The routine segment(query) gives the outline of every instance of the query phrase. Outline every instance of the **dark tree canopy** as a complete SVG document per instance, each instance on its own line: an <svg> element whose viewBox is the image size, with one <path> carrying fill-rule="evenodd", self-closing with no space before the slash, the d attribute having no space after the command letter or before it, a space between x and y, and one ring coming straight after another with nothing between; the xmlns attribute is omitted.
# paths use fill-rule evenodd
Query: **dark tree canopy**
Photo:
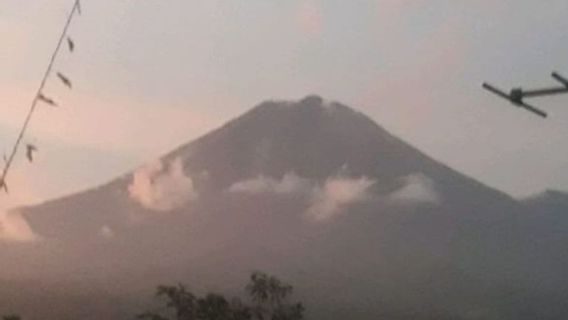
<svg viewBox="0 0 568 320"><path fill-rule="evenodd" d="M176 286L159 286L155 295L159 298L164 299L165 305L157 311L148 311L137 316L142 320L299 320L303 319L304 308L301 303L289 303L288 299L293 291L293 287L282 282L278 278L259 272L254 272L251 276L250 281L245 288L251 302L250 306L237 298L229 300L220 294L210 293L203 297L197 297L180 284Z"/></svg>
<svg viewBox="0 0 568 320"><path fill-rule="evenodd" d="M287 298L293 293L293 287L287 284L281 282L278 278L260 272L256 272L251 275L250 281L246 288L249 295L254 304L253 308L253 312L256 318L262 320L295 320L303 318L304 307L301 303L289 304Z"/></svg>

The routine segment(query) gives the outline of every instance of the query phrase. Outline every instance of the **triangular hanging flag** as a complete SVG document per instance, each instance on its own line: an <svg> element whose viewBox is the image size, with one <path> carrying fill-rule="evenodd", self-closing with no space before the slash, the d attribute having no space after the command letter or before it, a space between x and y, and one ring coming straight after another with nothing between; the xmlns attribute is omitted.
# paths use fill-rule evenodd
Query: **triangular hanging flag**
<svg viewBox="0 0 568 320"><path fill-rule="evenodd" d="M58 106L53 99L47 97L41 93L38 94L38 99L52 106L56 107Z"/></svg>
<svg viewBox="0 0 568 320"><path fill-rule="evenodd" d="M37 151L37 147L35 145L31 144L27 144L26 147L26 156L29 162L33 162L33 153Z"/></svg>
<svg viewBox="0 0 568 320"><path fill-rule="evenodd" d="M63 82L63 84L69 88L72 88L72 84L70 80L66 76L59 72L58 71L57 75L59 79Z"/></svg>
<svg viewBox="0 0 568 320"><path fill-rule="evenodd" d="M8 187L6 182L4 180L0 180L0 189L5 189L3 190L7 193L9 193Z"/></svg>
<svg viewBox="0 0 568 320"><path fill-rule="evenodd" d="M73 40L69 37L67 37L67 41L68 47L70 52L74 52L75 44Z"/></svg>

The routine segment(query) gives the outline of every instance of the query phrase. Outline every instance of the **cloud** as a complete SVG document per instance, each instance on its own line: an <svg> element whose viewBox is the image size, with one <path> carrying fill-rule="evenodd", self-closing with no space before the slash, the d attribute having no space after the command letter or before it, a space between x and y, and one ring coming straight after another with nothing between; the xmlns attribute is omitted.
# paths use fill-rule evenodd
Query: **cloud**
<svg viewBox="0 0 568 320"><path fill-rule="evenodd" d="M376 181L367 177L353 178L341 176L329 177L322 186L315 183L292 172L284 175L280 180L260 175L258 177L238 182L230 186L229 192L258 195L259 194L274 194L278 195L297 194L302 194L308 196L309 200L308 208L304 214L315 221L323 221L342 213L346 206L358 202L366 200L370 197L369 188L374 185Z"/></svg>
<svg viewBox="0 0 568 320"><path fill-rule="evenodd" d="M441 197L437 191L433 180L427 176L421 173L415 173L403 178L404 186L389 195L388 199L395 202L402 203L429 203L436 204L441 201Z"/></svg>
<svg viewBox="0 0 568 320"><path fill-rule="evenodd" d="M310 191L310 184L308 180L300 177L293 172L291 172L284 175L280 181L276 179L262 175L260 175L255 178L234 183L234 184L229 187L229 192L235 193L258 194L264 194L268 193L277 194L282 194L305 193Z"/></svg>
<svg viewBox="0 0 568 320"><path fill-rule="evenodd" d="M377 182L364 176L356 179L344 177L335 177L333 178L328 178L322 187L316 189L313 194L311 204L306 213L308 216L316 221L324 221L344 212L345 207L351 204L363 201L369 197L369 189Z"/></svg>
<svg viewBox="0 0 568 320"><path fill-rule="evenodd" d="M108 240L114 238L115 234L114 230L107 225L103 225L105 226L102 226L99 232L99 235L103 238Z"/></svg>
<svg viewBox="0 0 568 320"><path fill-rule="evenodd" d="M130 197L144 207L154 211L170 211L181 207L191 201L197 199L198 194L194 187L193 180L189 177L185 175L181 158L177 158L166 166L160 161L146 166L135 172L131 183L128 188Z"/></svg>
<svg viewBox="0 0 568 320"><path fill-rule="evenodd" d="M296 14L296 22L300 30L303 33L310 36L316 36L320 35L323 31L324 25L324 18L321 6L317 4L312 1L306 1L301 4Z"/></svg>
<svg viewBox="0 0 568 320"><path fill-rule="evenodd" d="M25 219L20 213L16 212L4 212L0 211L0 241L15 242L35 242L40 238L34 233L29 225Z"/></svg>

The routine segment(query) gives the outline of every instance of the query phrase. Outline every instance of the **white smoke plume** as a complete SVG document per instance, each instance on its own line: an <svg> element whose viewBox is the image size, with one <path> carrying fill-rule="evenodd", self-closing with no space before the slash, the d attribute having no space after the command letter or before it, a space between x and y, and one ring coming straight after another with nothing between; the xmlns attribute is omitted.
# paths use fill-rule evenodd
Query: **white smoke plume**
<svg viewBox="0 0 568 320"><path fill-rule="evenodd" d="M312 202L307 211L307 216L316 221L324 221L344 212L344 209L351 204L366 200L370 197L369 189L377 182L364 176L356 179L344 177L334 177L328 178L323 186L315 189L312 198Z"/></svg>
<svg viewBox="0 0 568 320"><path fill-rule="evenodd" d="M107 225L103 225L105 226L102 226L99 232L99 235L103 238L107 240L114 238L115 234L114 230L110 227Z"/></svg>
<svg viewBox="0 0 568 320"><path fill-rule="evenodd" d="M0 241L13 242L34 242L39 240L39 238L33 231L25 219L20 213L16 212L8 212L0 211Z"/></svg>
<svg viewBox="0 0 568 320"><path fill-rule="evenodd" d="M284 194L305 193L310 191L311 187L308 180L300 177L293 172L291 172L284 175L281 180L274 179L274 178L261 175L255 178L234 183L234 184L229 187L229 192L235 193L258 194L264 194L268 193L277 194Z"/></svg>
<svg viewBox="0 0 568 320"><path fill-rule="evenodd" d="M369 190L377 181L366 177L354 178L346 177L341 175L328 178L325 182L323 186L319 186L307 179L303 178L292 172L285 175L279 180L261 175L255 178L234 183L228 190L233 193L258 194L303 194L309 196L310 202L306 214L309 218L315 221L323 221L342 213L347 206L354 203L366 200L370 197Z"/></svg>
<svg viewBox="0 0 568 320"><path fill-rule="evenodd" d="M389 200L399 203L426 203L437 204L441 201L441 197L436 189L434 181L429 177L421 173L414 173L403 178L404 185L398 190L392 193L388 197Z"/></svg>
<svg viewBox="0 0 568 320"><path fill-rule="evenodd" d="M197 199L198 194L194 187L193 180L185 174L181 158L177 158L166 166L160 161L146 166L135 172L131 183L128 188L130 197L146 208L151 210L164 212L173 210L181 207L191 201Z"/></svg>

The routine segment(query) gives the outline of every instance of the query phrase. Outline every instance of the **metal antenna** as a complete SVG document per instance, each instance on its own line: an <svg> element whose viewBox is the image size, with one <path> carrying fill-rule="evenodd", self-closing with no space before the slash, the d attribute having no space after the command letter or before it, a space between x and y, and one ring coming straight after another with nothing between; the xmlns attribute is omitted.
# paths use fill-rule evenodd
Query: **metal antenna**
<svg viewBox="0 0 568 320"><path fill-rule="evenodd" d="M526 103L523 99L530 98L568 93L568 80L556 72L551 73L552 78L558 82L563 86L538 89L525 90L521 88L514 88L510 90L509 94L505 93L504 91L493 86L487 83L483 83L483 88L510 102L514 105L522 108L544 118L547 118L547 113Z"/></svg>

